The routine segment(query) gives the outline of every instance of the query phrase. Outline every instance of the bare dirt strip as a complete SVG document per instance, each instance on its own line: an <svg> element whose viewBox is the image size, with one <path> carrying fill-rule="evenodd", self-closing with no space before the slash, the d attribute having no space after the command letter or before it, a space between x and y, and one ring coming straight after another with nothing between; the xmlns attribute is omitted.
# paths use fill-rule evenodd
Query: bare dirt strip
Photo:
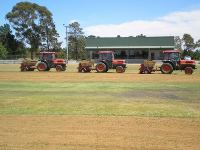
<svg viewBox="0 0 200 150"><path fill-rule="evenodd" d="M170 149L173 150L177 149L186 150L196 150L200 148L200 119L168 118L128 117L119 117L78 116L0 116L0 150L53 150L57 149L61 150L72 149L84 149L82 150L105 149L113 150L122 149L126 150L129 149L145 149L152 150L161 149L166 150Z"/></svg>
<svg viewBox="0 0 200 150"><path fill-rule="evenodd" d="M178 74L180 75L174 74L170 75L160 74L147 74L143 75L136 73L126 73L122 74L114 73L80 73L72 72L74 73L64 72L59 73L57 72L1 72L0 75L0 81L10 81L19 82L17 81L24 82L104 82L102 81L109 82L128 82L132 83L136 82L145 83L154 83L158 82L167 83L174 83L172 82L181 83L195 83L200 82L200 78L199 74L195 74L190 76L183 74Z"/></svg>

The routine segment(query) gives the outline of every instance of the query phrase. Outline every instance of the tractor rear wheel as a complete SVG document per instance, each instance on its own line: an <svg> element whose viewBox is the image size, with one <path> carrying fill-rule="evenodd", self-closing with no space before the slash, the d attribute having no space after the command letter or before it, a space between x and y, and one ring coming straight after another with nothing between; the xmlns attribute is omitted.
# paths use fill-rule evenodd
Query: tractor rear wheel
<svg viewBox="0 0 200 150"><path fill-rule="evenodd" d="M194 72L193 71L192 67L186 67L185 70L185 74L190 75Z"/></svg>
<svg viewBox="0 0 200 150"><path fill-rule="evenodd" d="M116 68L116 72L119 73L124 73L125 71L125 69L121 66L117 66Z"/></svg>
<svg viewBox="0 0 200 150"><path fill-rule="evenodd" d="M96 71L100 73L102 73L106 71L106 65L103 63L101 62L97 64L96 67Z"/></svg>
<svg viewBox="0 0 200 150"><path fill-rule="evenodd" d="M56 67L56 71L59 72L63 71L63 67L61 65L57 65Z"/></svg>
<svg viewBox="0 0 200 150"><path fill-rule="evenodd" d="M47 64L43 62L39 62L37 66L38 71L46 71L47 69Z"/></svg>
<svg viewBox="0 0 200 150"><path fill-rule="evenodd" d="M171 74L173 72L173 68L171 64L167 63L163 63L161 66L161 72L164 74Z"/></svg>

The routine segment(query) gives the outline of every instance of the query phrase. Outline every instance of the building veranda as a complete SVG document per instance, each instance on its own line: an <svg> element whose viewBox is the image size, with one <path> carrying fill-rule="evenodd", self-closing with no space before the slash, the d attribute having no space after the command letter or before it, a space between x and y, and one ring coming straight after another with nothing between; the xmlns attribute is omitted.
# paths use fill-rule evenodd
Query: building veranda
<svg viewBox="0 0 200 150"><path fill-rule="evenodd" d="M90 36L86 38L86 49L89 53L90 55L90 59L96 59L97 57L97 52L102 50L107 51L114 51L115 54L115 58L124 59L129 63L138 62L145 60L143 59L160 60L162 57L162 52L163 50L174 49L174 36L168 36L152 37L148 37L141 35L142 36L132 37L119 37L121 36L113 37L98 37Z"/></svg>

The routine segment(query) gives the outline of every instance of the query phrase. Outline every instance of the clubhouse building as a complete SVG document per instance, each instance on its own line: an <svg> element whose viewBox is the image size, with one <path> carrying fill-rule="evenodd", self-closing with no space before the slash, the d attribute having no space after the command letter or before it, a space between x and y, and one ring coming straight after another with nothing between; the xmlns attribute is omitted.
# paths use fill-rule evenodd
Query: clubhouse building
<svg viewBox="0 0 200 150"><path fill-rule="evenodd" d="M126 59L127 63L141 62L145 59L160 60L162 56L162 52L163 50L174 49L174 36L169 36L151 37L147 37L143 35L139 35L141 36L133 37L119 37L121 36L113 37L100 37L90 36L86 38L86 49L89 53L91 59L96 59L97 57L97 52L102 50L107 51L114 51L116 60L117 59Z"/></svg>

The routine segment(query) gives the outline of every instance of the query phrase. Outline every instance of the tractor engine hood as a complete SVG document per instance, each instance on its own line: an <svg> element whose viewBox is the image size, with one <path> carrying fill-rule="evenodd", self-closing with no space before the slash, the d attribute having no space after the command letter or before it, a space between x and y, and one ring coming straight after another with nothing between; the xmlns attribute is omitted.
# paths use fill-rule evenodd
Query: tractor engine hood
<svg viewBox="0 0 200 150"><path fill-rule="evenodd" d="M54 59L53 62L55 64L66 64L66 61L63 59Z"/></svg>
<svg viewBox="0 0 200 150"><path fill-rule="evenodd" d="M193 65L197 65L196 64L195 60L180 60L180 64L184 65L184 64L188 65L187 64Z"/></svg>
<svg viewBox="0 0 200 150"><path fill-rule="evenodd" d="M122 60L118 59L117 60L113 60L112 63L115 64L126 64L126 61L121 59Z"/></svg>

